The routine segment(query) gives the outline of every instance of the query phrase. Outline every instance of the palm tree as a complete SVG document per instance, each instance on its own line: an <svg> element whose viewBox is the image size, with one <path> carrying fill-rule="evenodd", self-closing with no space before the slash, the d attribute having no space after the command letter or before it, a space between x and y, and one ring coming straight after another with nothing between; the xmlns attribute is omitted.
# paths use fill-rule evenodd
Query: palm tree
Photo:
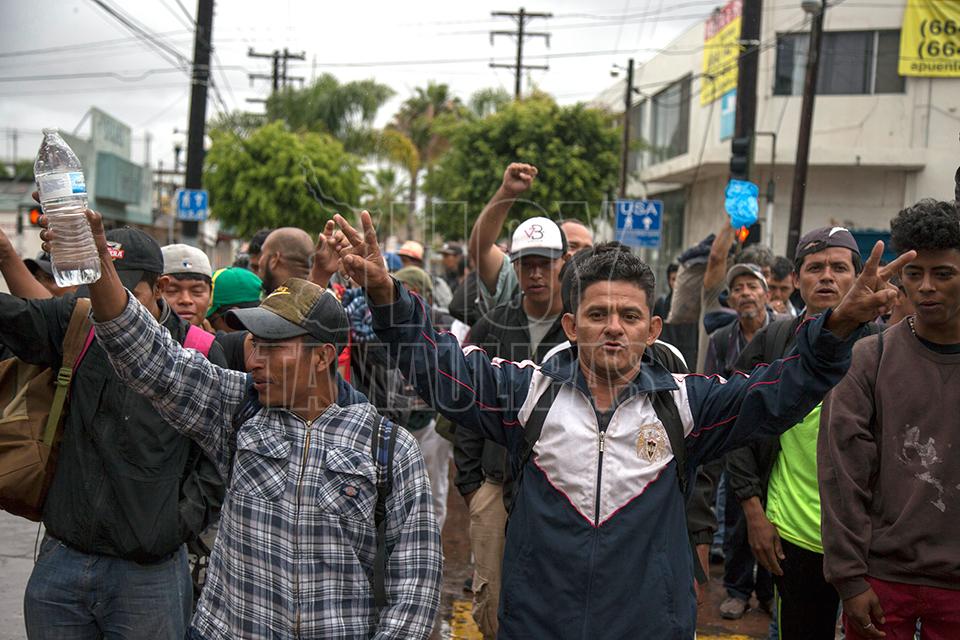
<svg viewBox="0 0 960 640"><path fill-rule="evenodd" d="M403 206L396 206L407 202L407 185L394 168L390 166L377 168L373 174L373 184L369 185L367 193L362 201L363 206L375 216L378 220L377 228L378 236L383 239L393 234L395 227L393 223L395 213L403 214Z"/></svg>
<svg viewBox="0 0 960 640"><path fill-rule="evenodd" d="M511 102L512 98L510 94L502 88L488 88L475 91L470 97L468 102L471 112L476 116L481 118L499 111L505 106Z"/></svg>
<svg viewBox="0 0 960 640"><path fill-rule="evenodd" d="M418 183L421 170L425 169L429 176L438 158L449 148L449 141L442 134L438 125L448 119L463 117L464 108L460 100L452 95L448 85L429 82L426 88L417 87L414 95L404 102L388 128L401 132L412 142L419 156L419 163L410 166L410 183L408 197L409 207L407 213L407 233L409 238L413 238L416 225L416 204Z"/></svg>
<svg viewBox="0 0 960 640"><path fill-rule="evenodd" d="M375 138L371 126L377 112L394 93L389 87L371 80L355 81L341 84L333 74L323 74L311 85L302 89L286 88L271 95L267 100L266 107L268 120L284 120L291 129L328 133L342 142L347 150L363 155L371 152Z"/></svg>

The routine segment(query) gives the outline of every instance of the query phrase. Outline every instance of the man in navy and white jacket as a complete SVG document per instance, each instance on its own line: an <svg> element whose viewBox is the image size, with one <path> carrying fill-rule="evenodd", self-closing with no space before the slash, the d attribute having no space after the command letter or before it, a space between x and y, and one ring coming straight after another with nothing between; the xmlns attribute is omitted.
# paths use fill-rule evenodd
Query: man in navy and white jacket
<svg viewBox="0 0 960 640"><path fill-rule="evenodd" d="M362 234L337 215L342 263L352 278L365 286L378 336L391 347L391 356L402 372L412 371L416 388L423 398L463 428L477 429L507 448L516 463L524 443L524 427L538 399L555 381L561 384L528 463L524 464L507 531L499 620L499 638L619 639L624 638L693 638L696 609L682 495L667 434L652 406L651 393L669 389L684 426L689 471L739 445L752 436L777 434L793 425L815 406L848 369L852 344L865 323L891 304L895 294L885 282L901 261L879 271L880 242L860 278L840 305L799 328L796 355L732 378L673 375L643 354L660 333L661 319L649 314L655 276L638 257L614 252L592 256L581 265L574 291L575 310L562 318L565 331L575 346L540 365L493 360L476 347L461 348L453 337L434 330L425 303L392 280L383 265L370 216L362 213Z"/></svg>

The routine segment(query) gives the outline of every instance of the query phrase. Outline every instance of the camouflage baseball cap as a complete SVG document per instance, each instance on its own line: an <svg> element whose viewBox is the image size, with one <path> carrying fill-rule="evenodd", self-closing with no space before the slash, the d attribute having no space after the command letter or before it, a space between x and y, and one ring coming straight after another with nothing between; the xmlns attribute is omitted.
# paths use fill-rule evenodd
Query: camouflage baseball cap
<svg viewBox="0 0 960 640"><path fill-rule="evenodd" d="M346 314L341 303L332 291L302 279L290 278L262 301L259 306L245 309L231 309L224 317L228 325L235 329L246 329L255 336L269 340L280 340L302 336L310 336L322 344L333 344L339 352L348 342L348 323Z"/></svg>

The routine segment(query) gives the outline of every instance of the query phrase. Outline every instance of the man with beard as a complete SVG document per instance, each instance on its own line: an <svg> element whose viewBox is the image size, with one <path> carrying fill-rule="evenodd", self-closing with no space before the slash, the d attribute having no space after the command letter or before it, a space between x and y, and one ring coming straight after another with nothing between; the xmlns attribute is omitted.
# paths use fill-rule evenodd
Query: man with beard
<svg viewBox="0 0 960 640"><path fill-rule="evenodd" d="M837 593L824 577L824 539L821 535L820 497L817 476L817 442L821 420L819 403L788 431L779 436L755 441L728 454L726 459L729 496L726 509L733 509L738 501L743 513L742 524L731 535L740 540L736 548L741 548L745 536L758 563L772 574L776 589L779 635L783 640L834 639L839 600ZM795 344L798 330L808 321L837 307L854 285L864 266L858 245L850 232L842 227L825 227L811 230L801 238L797 246L795 263L797 284L806 307L801 316L772 323L760 331L742 353L736 367L736 371L750 371L758 364L789 356ZM876 333L875 325L866 325L869 332Z"/></svg>
<svg viewBox="0 0 960 640"><path fill-rule="evenodd" d="M760 267L754 264L737 264L728 271L726 278L726 284L728 291L728 305L737 315L738 321L729 324L715 331L710 337L705 363L704 374L709 375L718 374L726 378L730 376L741 351L759 330L775 319L773 312L767 308L768 300L768 285Z"/></svg>
<svg viewBox="0 0 960 640"><path fill-rule="evenodd" d="M737 314L737 320L714 331L710 336L704 370L705 375L718 375L729 379L742 350L758 331L775 319L773 312L768 309L768 285L760 266L753 264L737 264L729 269L725 281L728 292L728 306ZM723 511L724 585L728 597L720 605L720 614L726 619L739 619L746 612L751 593L755 591L761 607L770 613L773 599L773 587L770 574L762 567L758 568L755 575L756 562L751 553L745 537L734 534L742 528L743 515L738 503L730 499ZM702 470L718 484L722 465L719 461Z"/></svg>
<svg viewBox="0 0 960 640"><path fill-rule="evenodd" d="M262 281L264 292L268 295L290 278L310 279L311 258L315 250L314 243L309 234L300 228L284 227L272 231L263 243L259 261L259 269L258 274Z"/></svg>

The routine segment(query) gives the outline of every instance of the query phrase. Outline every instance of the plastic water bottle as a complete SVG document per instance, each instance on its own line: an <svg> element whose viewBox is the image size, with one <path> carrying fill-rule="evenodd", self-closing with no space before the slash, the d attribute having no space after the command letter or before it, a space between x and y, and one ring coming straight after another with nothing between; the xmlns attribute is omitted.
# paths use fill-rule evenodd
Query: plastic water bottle
<svg viewBox="0 0 960 640"><path fill-rule="evenodd" d="M55 129L43 129L43 138L34 167L34 173L40 196L41 206L55 235L51 248L52 268L56 284L62 288L96 282L100 277L100 261L90 228L84 213L88 203L85 181L79 159Z"/></svg>

